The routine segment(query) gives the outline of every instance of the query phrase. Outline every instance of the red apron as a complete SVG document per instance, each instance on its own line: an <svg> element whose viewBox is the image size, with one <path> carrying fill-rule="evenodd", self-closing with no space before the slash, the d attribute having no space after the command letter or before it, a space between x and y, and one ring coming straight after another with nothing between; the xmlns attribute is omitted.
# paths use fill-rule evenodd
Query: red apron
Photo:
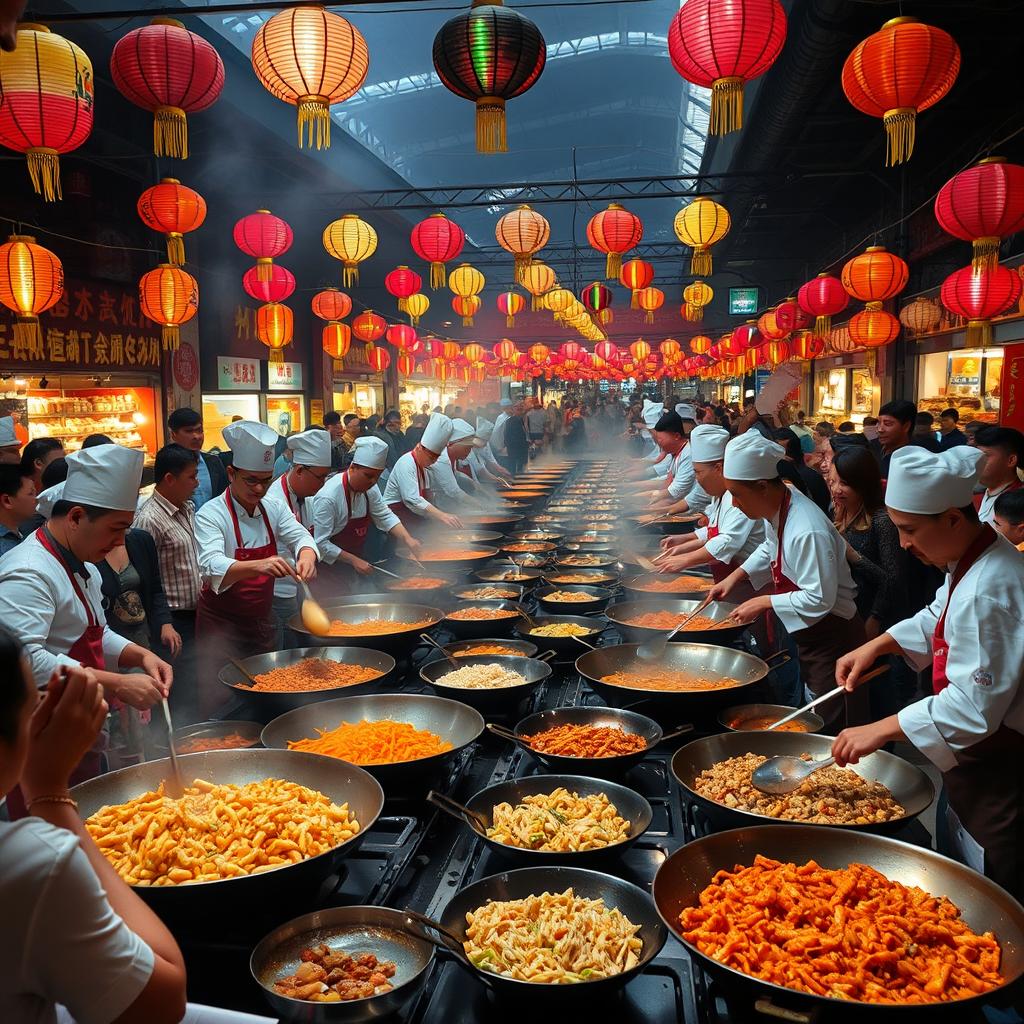
<svg viewBox="0 0 1024 1024"><path fill-rule="evenodd" d="M460 465L458 461L452 459L451 454L448 452L448 457L454 472L459 472L467 476L471 480L473 479L472 474L468 466Z"/></svg>
<svg viewBox="0 0 1024 1024"><path fill-rule="evenodd" d="M215 657L224 660L228 657L244 658L271 651L276 631L273 614L274 576L262 574L239 581L220 593L215 593L211 587L204 585L200 593L196 617L197 640ZM235 533L236 547L232 557L237 561L257 561L277 555L277 543L267 514L261 502L259 507L269 539L266 544L252 548L243 547L238 518L228 490L223 493ZM207 675L215 673L221 665L207 663L204 667ZM205 694L218 693L221 688L214 689L212 678L211 685L203 689Z"/></svg>
<svg viewBox="0 0 1024 1024"><path fill-rule="evenodd" d="M394 512L404 526L414 538L420 539L417 535L425 526L425 518L412 512L402 501L389 503L389 508ZM432 492L426 485L426 471L421 468L410 455L417 474L418 490L421 498L428 502L433 503Z"/></svg>
<svg viewBox="0 0 1024 1024"><path fill-rule="evenodd" d="M353 515L353 493L349 487L347 470L342 474L342 483L346 499L348 511L348 519L344 528L331 538L333 543L347 552L361 557L371 521L368 497L366 501L367 506L365 515L357 517Z"/></svg>

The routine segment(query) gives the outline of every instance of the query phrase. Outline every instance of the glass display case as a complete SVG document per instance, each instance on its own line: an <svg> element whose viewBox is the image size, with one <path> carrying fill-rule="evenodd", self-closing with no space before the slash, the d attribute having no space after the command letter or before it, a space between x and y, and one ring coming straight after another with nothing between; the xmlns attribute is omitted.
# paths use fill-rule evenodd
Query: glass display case
<svg viewBox="0 0 1024 1024"><path fill-rule="evenodd" d="M1000 408L1000 381L1003 363L1003 348L932 353L920 356L918 371L918 410L929 412L937 418L945 408L957 408L961 424L972 421L998 423Z"/></svg>

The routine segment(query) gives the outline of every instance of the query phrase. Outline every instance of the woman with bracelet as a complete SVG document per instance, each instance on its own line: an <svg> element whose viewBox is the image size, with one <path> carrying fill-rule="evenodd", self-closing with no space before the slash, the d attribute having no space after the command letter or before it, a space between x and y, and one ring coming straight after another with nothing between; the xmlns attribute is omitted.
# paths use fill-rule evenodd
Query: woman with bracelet
<svg viewBox="0 0 1024 1024"><path fill-rule="evenodd" d="M170 933L148 907L125 884L88 835L68 790L69 776L93 744L106 718L107 706L93 670L62 665L54 674L40 701L20 641L4 628L0 630L0 748L0 797L19 784L31 815L16 822L0 822L0 900L4 923L0 933L0 1020L7 1022L54 1022L59 1003L81 1024L178 1024L186 1010L186 977L183 957Z"/></svg>

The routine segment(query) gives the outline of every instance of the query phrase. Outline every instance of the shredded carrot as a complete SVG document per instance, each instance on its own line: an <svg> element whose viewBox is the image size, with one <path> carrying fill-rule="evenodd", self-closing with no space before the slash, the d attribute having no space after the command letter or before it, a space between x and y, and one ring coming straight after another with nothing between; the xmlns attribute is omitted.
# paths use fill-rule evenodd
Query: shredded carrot
<svg viewBox="0 0 1024 1024"><path fill-rule="evenodd" d="M452 750L452 745L430 731L417 729L409 723L387 719L374 721L364 720L356 723L342 722L334 730L318 729L318 737L288 742L288 748L335 757L359 765L385 764L415 760L436 755Z"/></svg>

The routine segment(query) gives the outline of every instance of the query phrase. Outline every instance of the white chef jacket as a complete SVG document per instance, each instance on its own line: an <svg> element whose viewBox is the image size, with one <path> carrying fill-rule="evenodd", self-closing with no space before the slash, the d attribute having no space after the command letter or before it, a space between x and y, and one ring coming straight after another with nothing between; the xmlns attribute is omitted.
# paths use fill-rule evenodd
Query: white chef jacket
<svg viewBox="0 0 1024 1024"><path fill-rule="evenodd" d="M413 457L413 452L408 452L399 457L392 470L383 493L384 503L389 505L401 502L414 514L426 517L432 504L422 497L419 492L419 472L423 472L426 479L425 487L432 488L432 482L428 471L420 471Z"/></svg>
<svg viewBox="0 0 1024 1024"><path fill-rule="evenodd" d="M855 600L856 589L846 557L846 542L812 499L789 487L790 504L782 542L782 573L800 589L792 593L771 595L772 608L790 633L809 627L832 612L848 621L856 612ZM778 514L765 522L765 540L742 565L755 589L760 590L771 583L771 563L776 557L778 546Z"/></svg>
<svg viewBox="0 0 1024 1024"><path fill-rule="evenodd" d="M714 537L708 540L708 527L697 528L694 535L703 543L707 553L720 562L728 564L734 561L741 565L763 544L765 535L763 519L752 520L733 504L731 495L727 490L721 498L711 499L706 511L710 526L717 525L719 533Z"/></svg>
<svg viewBox="0 0 1024 1024"><path fill-rule="evenodd" d="M462 489L456 479L456 471L447 450L438 459L428 470L428 484L439 506L450 512L455 512L469 508L480 508L479 503Z"/></svg>
<svg viewBox="0 0 1024 1024"><path fill-rule="evenodd" d="M983 523L994 524L995 514L994 507L997 499L1010 488L1013 486L1012 482L1007 484L995 491L987 489L982 496L978 512L979 519Z"/></svg>
<svg viewBox="0 0 1024 1024"><path fill-rule="evenodd" d="M222 592L224 576L235 562L236 540L228 507L225 498L221 495L204 504L197 514L195 527L200 573L216 594ZM228 499L233 503L244 549L266 545L269 540L260 507L262 503L274 533L280 554L297 558L302 549L310 548L319 560L319 553L310 531L300 524L284 502L278 503L264 499L254 510L254 515L250 516L228 491ZM270 486L280 488L280 483L276 481Z"/></svg>
<svg viewBox="0 0 1024 1024"><path fill-rule="evenodd" d="M1000 536L963 576L949 598L949 574L930 605L888 629L909 663L920 671L931 665L935 627L949 599L943 633L948 649L946 672L949 684L941 693L921 699L898 712L899 725L907 738L943 772L957 766L957 753L984 739L1002 724L1024 734L1024 704L1020 688L1024 667L1024 556Z"/></svg>
<svg viewBox="0 0 1024 1024"><path fill-rule="evenodd" d="M685 499L689 510L695 512L703 512L711 502L711 498L697 482L692 459L692 451L688 443L672 458L668 472L670 480L667 490L669 496L673 502Z"/></svg>
<svg viewBox="0 0 1024 1024"><path fill-rule="evenodd" d="M502 412L497 416L490 440L489 444L495 455L506 453L504 438L505 423L510 419L510 414L506 412Z"/></svg>
<svg viewBox="0 0 1024 1024"><path fill-rule="evenodd" d="M479 458L484 467L495 476L501 476L500 472L495 471L504 469L496 459L489 443L482 448L478 449L471 453L471 458L475 455Z"/></svg>
<svg viewBox="0 0 1024 1024"><path fill-rule="evenodd" d="M336 562L343 550L331 540L347 526L351 514L360 519L369 513L375 526L384 533L389 533L401 521L389 508L376 483L365 493L352 491L352 508L350 509L342 474L338 474L327 482L312 500L312 519L314 538L325 562L332 564Z"/></svg>
<svg viewBox="0 0 1024 1024"><path fill-rule="evenodd" d="M478 484L490 483L481 479L481 473L490 473L490 472L483 453L488 449L475 449L470 452L465 463L469 468L473 481Z"/></svg>
<svg viewBox="0 0 1024 1024"><path fill-rule="evenodd" d="M0 621L22 641L30 661L32 674L37 687L44 687L56 668L62 665L79 666L80 662L66 654L89 626L87 614L63 568L42 545L37 530L0 559ZM87 580L78 575L77 581L92 610L96 622L104 626L103 649L107 670L118 671L118 659L129 641L108 627L102 601L100 572L95 565L86 563Z"/></svg>
<svg viewBox="0 0 1024 1024"><path fill-rule="evenodd" d="M312 535L312 511L310 499L299 498L287 482L291 466L283 476L274 480L262 501L273 523L276 510L281 510L281 514L288 513ZM298 588L294 580L289 577L275 579L274 590L275 597L286 599L294 598ZM277 554L288 559L291 552L279 536ZM287 500L282 486L287 486Z"/></svg>

